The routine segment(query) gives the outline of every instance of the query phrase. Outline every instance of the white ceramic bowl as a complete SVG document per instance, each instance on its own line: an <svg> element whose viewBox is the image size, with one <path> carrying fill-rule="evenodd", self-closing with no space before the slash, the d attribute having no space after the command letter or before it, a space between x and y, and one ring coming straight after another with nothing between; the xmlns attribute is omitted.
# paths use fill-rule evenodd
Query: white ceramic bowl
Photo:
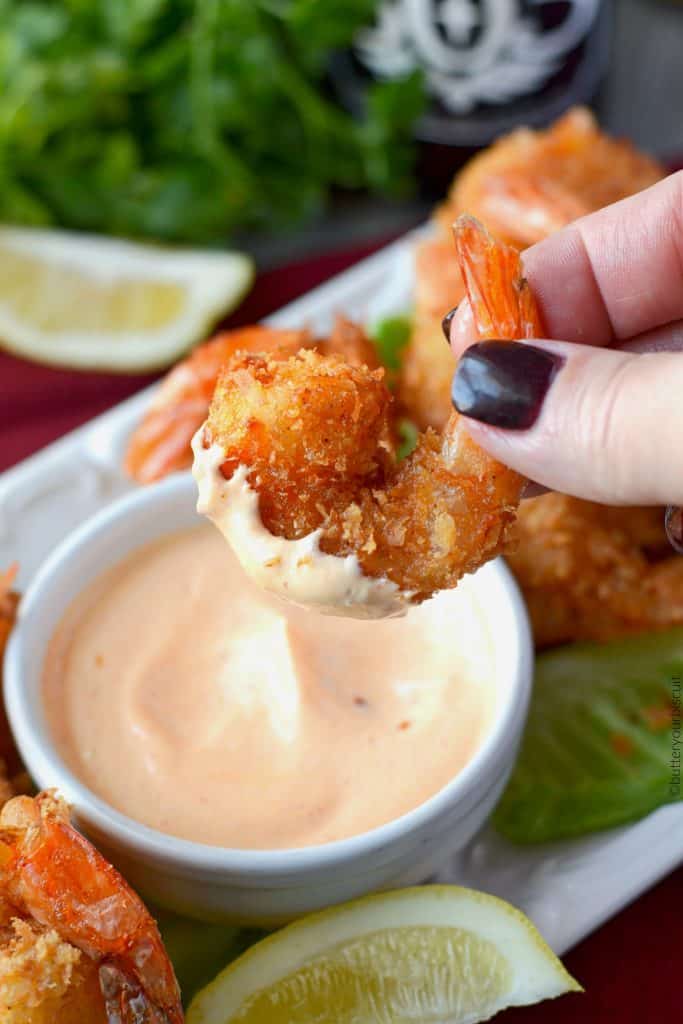
<svg viewBox="0 0 683 1024"><path fill-rule="evenodd" d="M263 851L220 848L179 839L148 828L118 812L94 794L71 773L53 747L41 699L41 670L48 640L67 606L92 579L147 541L197 523L195 482L186 473L133 493L111 505L73 532L49 557L21 603L18 623L8 646L5 673L5 699L11 725L26 765L40 787L57 787L74 808L76 820L144 896L158 904L198 917L268 925L377 889L415 883L425 879L471 839L489 815L501 793L513 765L527 712L532 672L532 643L523 600L509 571L501 560L490 563L467 581L491 616L495 671L496 705L489 731L476 754L452 781L424 804L395 820L355 837L304 849Z"/></svg>

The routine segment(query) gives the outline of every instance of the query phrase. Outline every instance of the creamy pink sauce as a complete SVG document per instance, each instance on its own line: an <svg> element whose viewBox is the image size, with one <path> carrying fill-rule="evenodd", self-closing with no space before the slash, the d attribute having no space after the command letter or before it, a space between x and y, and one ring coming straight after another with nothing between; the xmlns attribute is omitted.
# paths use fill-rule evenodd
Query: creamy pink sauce
<svg viewBox="0 0 683 1024"><path fill-rule="evenodd" d="M144 547L87 587L66 613L50 643L44 670L44 695L49 724L61 755L77 776L112 806L148 826L187 839L226 847L272 849L314 845L364 832L403 814L431 797L461 770L479 746L492 716L493 654L486 621L467 583L412 610L402 619L369 622L322 616L267 596L250 581L217 531L208 525L175 534Z"/></svg>

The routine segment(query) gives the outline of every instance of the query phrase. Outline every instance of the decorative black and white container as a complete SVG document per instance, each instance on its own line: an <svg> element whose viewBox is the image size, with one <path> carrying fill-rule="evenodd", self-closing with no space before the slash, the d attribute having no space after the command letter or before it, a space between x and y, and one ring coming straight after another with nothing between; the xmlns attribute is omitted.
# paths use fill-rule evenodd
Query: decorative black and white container
<svg viewBox="0 0 683 1024"><path fill-rule="evenodd" d="M535 125L546 123L574 103L587 102L594 96L607 64L611 23L610 4L604 0L382 0L375 23L360 33L353 53L340 54L332 72L344 101L353 108L368 76L381 79L401 77L418 68L422 71L432 103L416 128L421 140L465 147L483 146L496 136L520 123Z"/></svg>

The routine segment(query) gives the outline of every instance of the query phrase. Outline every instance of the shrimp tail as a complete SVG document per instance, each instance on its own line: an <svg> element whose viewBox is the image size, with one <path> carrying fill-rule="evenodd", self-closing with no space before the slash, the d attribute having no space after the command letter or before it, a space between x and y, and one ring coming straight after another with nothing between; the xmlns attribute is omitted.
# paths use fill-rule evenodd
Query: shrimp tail
<svg viewBox="0 0 683 1024"><path fill-rule="evenodd" d="M525 277L519 252L514 248L496 240L479 220L468 215L462 215L454 222L453 231L458 259L479 340L517 340L543 336L542 320L536 303Z"/></svg>
<svg viewBox="0 0 683 1024"><path fill-rule="evenodd" d="M179 1007L162 1008L151 1004L143 987L135 977L114 961L104 961L99 968L99 977L100 987L104 1001L108 1024L182 1024L184 1017Z"/></svg>
<svg viewBox="0 0 683 1024"><path fill-rule="evenodd" d="M520 254L516 249L494 238L480 221L470 215L461 215L453 226L456 252L475 326L479 340L516 340L544 336L543 323L536 302L524 275ZM475 443L458 413L453 411L443 432L442 451L445 462L470 474L494 494L510 526L526 482L519 474L497 462Z"/></svg>

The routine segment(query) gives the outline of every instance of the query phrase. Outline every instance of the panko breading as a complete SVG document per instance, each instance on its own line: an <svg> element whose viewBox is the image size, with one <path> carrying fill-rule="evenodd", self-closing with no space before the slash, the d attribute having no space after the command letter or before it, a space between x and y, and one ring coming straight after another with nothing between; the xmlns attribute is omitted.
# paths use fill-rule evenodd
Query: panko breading
<svg viewBox="0 0 683 1024"><path fill-rule="evenodd" d="M189 468L192 463L191 440L205 419L221 367L236 353L267 353L273 358L287 358L303 348L315 348L327 354L337 355L353 365L378 366L375 348L360 327L339 316L328 339L318 340L307 330L283 330L260 326L246 327L220 333L200 346L171 370L161 382L147 413L130 438L125 458L125 468L128 474L139 483L150 483L173 472Z"/></svg>
<svg viewBox="0 0 683 1024"><path fill-rule="evenodd" d="M99 985L97 964L87 959L77 948L62 940L55 929L43 930L36 925L15 917L0 929L0 1019L3 1024L107 1024L107 1016Z"/></svg>
<svg viewBox="0 0 683 1024"><path fill-rule="evenodd" d="M523 502L518 513L518 545L506 556L526 598L537 648L577 640L606 640L633 633L683 623L683 558L672 556L663 531L662 509L610 508L552 492Z"/></svg>
<svg viewBox="0 0 683 1024"><path fill-rule="evenodd" d="M321 551L342 557L355 554L365 577L389 579L416 602L457 583L458 579L500 552L506 543L524 481L516 474L500 465L475 444L453 411L441 438L432 430L422 434L412 455L397 463L391 443L391 396L385 384L383 371L353 366L316 352L304 351L287 360L251 355L236 356L221 373L203 434L204 447L218 446L223 457L222 473L228 480L241 465L247 470L250 487L258 494L260 518L270 533L293 541L319 529ZM456 244L474 316L482 337L523 338L540 331L540 320L527 284L522 280L518 252L496 243L480 224L465 217L456 228Z"/></svg>

